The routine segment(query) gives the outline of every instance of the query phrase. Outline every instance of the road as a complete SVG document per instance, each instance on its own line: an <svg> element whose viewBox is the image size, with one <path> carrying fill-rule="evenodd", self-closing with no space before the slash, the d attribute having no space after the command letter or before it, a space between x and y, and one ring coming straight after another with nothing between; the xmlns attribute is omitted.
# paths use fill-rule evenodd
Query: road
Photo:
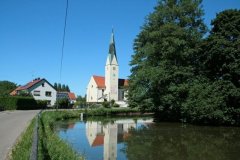
<svg viewBox="0 0 240 160"><path fill-rule="evenodd" d="M27 127L30 123L30 122L33 118L39 111L40 110L31 110L29 111L6 111L0 112L0 160L5 160L7 156L8 153L11 149L15 143L17 139L21 134Z"/></svg>

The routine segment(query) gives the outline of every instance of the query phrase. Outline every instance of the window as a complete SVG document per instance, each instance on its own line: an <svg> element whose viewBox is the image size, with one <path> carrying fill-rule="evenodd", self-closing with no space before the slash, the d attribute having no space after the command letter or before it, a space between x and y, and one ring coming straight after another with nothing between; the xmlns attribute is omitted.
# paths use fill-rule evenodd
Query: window
<svg viewBox="0 0 240 160"><path fill-rule="evenodd" d="M51 92L47 91L46 90L45 94L47 97L51 97Z"/></svg>
<svg viewBox="0 0 240 160"><path fill-rule="evenodd" d="M102 97L104 94L104 89L102 89Z"/></svg>
<svg viewBox="0 0 240 160"><path fill-rule="evenodd" d="M116 67L113 67L113 70L116 70Z"/></svg>
<svg viewBox="0 0 240 160"><path fill-rule="evenodd" d="M42 83L42 87L44 87L44 83Z"/></svg>
<svg viewBox="0 0 240 160"><path fill-rule="evenodd" d="M34 97L35 96L40 96L40 91L36 90L33 92Z"/></svg>

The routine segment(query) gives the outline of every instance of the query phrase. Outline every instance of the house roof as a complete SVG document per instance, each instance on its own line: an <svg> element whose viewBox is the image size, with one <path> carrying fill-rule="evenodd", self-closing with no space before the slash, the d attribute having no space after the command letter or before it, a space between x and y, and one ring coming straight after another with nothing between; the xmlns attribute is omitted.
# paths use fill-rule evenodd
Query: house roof
<svg viewBox="0 0 240 160"><path fill-rule="evenodd" d="M36 84L43 80L44 79L37 78L39 79L35 79L28 83L24 85L17 88L16 91L29 89L30 88Z"/></svg>
<svg viewBox="0 0 240 160"><path fill-rule="evenodd" d="M93 78L96 83L98 88L105 88L106 87L105 84L105 77L101 76L98 76L94 75ZM128 80L126 79L119 79L118 82L119 87L127 87L128 85Z"/></svg>
<svg viewBox="0 0 240 160"><path fill-rule="evenodd" d="M15 96L13 95L17 95L17 91L26 90L32 87L40 82L44 80L45 81L53 88L54 88L46 79L42 78L43 79L38 78L36 79L35 79L22 86L17 87L17 88L10 93L10 95Z"/></svg>
<svg viewBox="0 0 240 160"><path fill-rule="evenodd" d="M74 93L70 92L68 92L68 96L70 100L76 100L76 97Z"/></svg>

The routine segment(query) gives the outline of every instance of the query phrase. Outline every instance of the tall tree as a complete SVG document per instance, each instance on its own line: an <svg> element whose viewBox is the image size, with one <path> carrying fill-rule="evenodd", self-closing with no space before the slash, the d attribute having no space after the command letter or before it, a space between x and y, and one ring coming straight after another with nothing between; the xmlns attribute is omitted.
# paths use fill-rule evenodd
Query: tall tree
<svg viewBox="0 0 240 160"><path fill-rule="evenodd" d="M240 26L240 10L226 10L216 15L218 16L212 22L213 27L210 34L202 44L198 53L199 55L199 66L198 64L199 72L198 79L195 80L189 92L188 98L184 106L183 112L188 121L196 123L228 124L235 125L240 125Z"/></svg>
<svg viewBox="0 0 240 160"><path fill-rule="evenodd" d="M66 85L64 83L62 86L62 91L66 91Z"/></svg>
<svg viewBox="0 0 240 160"><path fill-rule="evenodd" d="M66 91L69 92L70 92L69 86L67 84L66 86Z"/></svg>
<svg viewBox="0 0 240 160"><path fill-rule="evenodd" d="M15 89L16 89L17 85L15 83L8 81L0 81L0 96L6 95L10 95L8 94Z"/></svg>
<svg viewBox="0 0 240 160"><path fill-rule="evenodd" d="M56 89L57 91L58 87L57 83L54 83L54 89Z"/></svg>
<svg viewBox="0 0 240 160"><path fill-rule="evenodd" d="M62 91L62 86L59 82L58 84L57 91Z"/></svg>
<svg viewBox="0 0 240 160"><path fill-rule="evenodd" d="M143 109L149 108L154 110L158 113L167 113L162 115L172 116L171 114L177 115L180 114L180 110L182 103L185 99L188 91L188 83L193 76L194 78L192 63L192 59L194 56L196 46L202 38L206 31L206 28L202 20L203 11L200 5L202 0L161 0L155 8L153 13L148 16L144 25L141 31L135 40L134 45L134 49L135 53L132 57L130 64L132 66L130 78L129 91L129 98L130 106L137 106ZM180 118L176 116L172 118Z"/></svg>

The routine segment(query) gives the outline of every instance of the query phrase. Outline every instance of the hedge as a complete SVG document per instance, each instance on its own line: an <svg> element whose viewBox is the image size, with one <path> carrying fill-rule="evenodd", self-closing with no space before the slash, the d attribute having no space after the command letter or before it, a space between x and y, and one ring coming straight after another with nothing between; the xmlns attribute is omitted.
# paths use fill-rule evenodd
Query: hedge
<svg viewBox="0 0 240 160"><path fill-rule="evenodd" d="M35 98L29 97L20 97L10 96L8 97L0 97L0 110L28 110L37 109L41 109L45 107L46 107L47 103L46 101L37 101L33 99Z"/></svg>

